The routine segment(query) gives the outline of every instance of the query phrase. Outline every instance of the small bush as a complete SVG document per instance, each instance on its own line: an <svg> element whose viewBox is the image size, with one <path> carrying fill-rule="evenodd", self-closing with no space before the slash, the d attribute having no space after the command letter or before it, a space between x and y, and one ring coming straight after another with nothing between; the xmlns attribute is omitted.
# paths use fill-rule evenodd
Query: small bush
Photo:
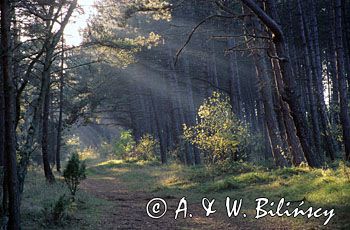
<svg viewBox="0 0 350 230"><path fill-rule="evenodd" d="M68 187L74 200L75 195L79 185L81 181L82 180L86 178L86 168L85 163L80 161L78 153L74 153L70 158L67 165L65 169L64 168L63 176Z"/></svg>
<svg viewBox="0 0 350 230"><path fill-rule="evenodd" d="M118 158L125 159L127 158L129 153L133 150L135 146L135 142L133 138L132 132L130 130L126 130L126 131L121 132L121 135L119 141L116 142L114 148L115 153L117 157Z"/></svg>
<svg viewBox="0 0 350 230"><path fill-rule="evenodd" d="M137 158L138 160L151 161L156 159L156 152L157 150L159 145L158 141L153 138L154 137L148 134L144 134L146 135L143 135L139 142L137 144L131 156Z"/></svg>
<svg viewBox="0 0 350 230"><path fill-rule="evenodd" d="M45 221L50 224L54 224L56 225L61 224L64 218L67 214L67 210L71 203L71 200L64 195L66 194L62 195L61 195L58 200L53 203L49 208L45 208L44 207L43 212L45 219Z"/></svg>
<svg viewBox="0 0 350 230"><path fill-rule="evenodd" d="M237 161L245 158L238 151L240 146L244 143L248 133L247 127L233 114L229 98L218 92L213 92L212 96L205 100L203 104L199 107L198 114L198 124L191 126L183 125L183 134L185 140L193 144L206 153L205 162L208 164L215 164L229 159L232 161Z"/></svg>

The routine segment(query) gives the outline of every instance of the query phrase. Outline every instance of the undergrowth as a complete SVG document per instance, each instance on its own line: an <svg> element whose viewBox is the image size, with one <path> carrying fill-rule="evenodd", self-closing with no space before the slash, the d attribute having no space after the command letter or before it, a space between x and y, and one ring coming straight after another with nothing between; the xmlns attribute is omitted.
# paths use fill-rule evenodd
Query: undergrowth
<svg viewBox="0 0 350 230"><path fill-rule="evenodd" d="M25 184L21 207L22 215L22 229L31 229L35 230L44 229L95 229L102 215L112 204L105 200L99 199L80 190L76 195L76 199L73 203L69 198L69 191L62 178L56 174L57 182L53 184L46 183L42 170L36 167L31 167L28 172L27 178Z"/></svg>

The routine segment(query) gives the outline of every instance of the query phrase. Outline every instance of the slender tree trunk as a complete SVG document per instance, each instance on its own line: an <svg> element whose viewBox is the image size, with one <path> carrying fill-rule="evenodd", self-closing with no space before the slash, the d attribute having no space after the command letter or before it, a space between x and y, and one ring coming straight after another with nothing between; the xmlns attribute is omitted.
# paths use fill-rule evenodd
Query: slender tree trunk
<svg viewBox="0 0 350 230"><path fill-rule="evenodd" d="M160 149L160 155L162 164L166 164L167 162L166 141L166 140L164 137L164 129L163 131L161 120L160 120L158 112L159 112L156 108L155 100L152 91L151 93L151 102L155 117L155 122L158 135L159 139Z"/></svg>
<svg viewBox="0 0 350 230"><path fill-rule="evenodd" d="M2 52L1 58L1 62L3 81L3 85L4 101L5 108L4 110L5 124L4 128L5 132L4 138L5 144L4 148L5 152L4 156L5 168L5 176L8 192L8 210L9 216L8 229L15 230L20 229L20 199L18 182L17 171L16 146L16 133L15 129L16 119L16 89L14 83L13 74L11 70L10 34L11 28L11 8L9 0L1 0L1 48Z"/></svg>
<svg viewBox="0 0 350 230"><path fill-rule="evenodd" d="M305 63L305 70L307 78L306 83L307 81L307 86L309 94L308 98L310 107L310 117L312 126L313 138L313 142L315 149L317 153L321 153L321 142L320 133L319 120L315 96L315 92L313 86L313 81L312 77L314 74L315 69L311 65L309 49L307 44L305 27L304 24L304 19L302 11L302 7L300 1L300 0L297 1L298 7L297 6L298 14L299 26L300 30L302 43L303 54Z"/></svg>
<svg viewBox="0 0 350 230"><path fill-rule="evenodd" d="M342 26L342 21L341 0L335 0L334 10L335 20L335 37L334 42L335 40L336 63L337 77L339 86L340 108L340 117L343 133L343 140L345 148L345 159L350 161L350 122L348 106L347 87L345 76L344 57Z"/></svg>
<svg viewBox="0 0 350 230"><path fill-rule="evenodd" d="M4 173L5 171L5 161L4 163L5 157L4 159L5 151L5 113L4 115L5 107L5 102L3 90L4 90L3 74L1 70L0 75L0 183L2 191L0 191L0 198L2 202L1 204L0 215L1 213L0 219L1 223L0 224L0 229L4 228L3 224L3 220L6 219L7 211L7 196L6 198L7 192L7 186Z"/></svg>
<svg viewBox="0 0 350 230"><path fill-rule="evenodd" d="M196 123L196 112L193 97L193 92L192 83L191 79L189 62L188 57L189 54L187 52L184 56L183 54L184 60L184 67L186 82L186 90L188 94L187 96L189 109L189 113L188 116L190 117L189 120L189 121L191 125L195 125ZM194 163L197 165L201 164L201 160L200 153L199 149L194 145L190 145L193 149L194 159Z"/></svg>
<svg viewBox="0 0 350 230"><path fill-rule="evenodd" d="M311 9L310 16L310 23L311 29L310 36L311 42L310 47L312 47L311 51L312 51L314 63L314 71L313 73L316 91L317 100L319 116L319 120L321 121L321 127L322 135L327 156L329 156L333 161L335 158L335 142L333 138L329 132L330 128L330 123L329 118L326 113L327 109L326 110L326 105L324 99L324 94L323 77L322 68L323 70L320 51L319 39L318 24L316 14L316 5L314 0L311 0L310 5ZM321 152L318 153L321 154Z"/></svg>
<svg viewBox="0 0 350 230"><path fill-rule="evenodd" d="M41 142L42 150L42 157L44 169L45 179L50 183L54 183L55 179L50 166L49 155L49 111L50 95L48 90L45 96L45 99L43 111L42 122L42 138Z"/></svg>
<svg viewBox="0 0 350 230"><path fill-rule="evenodd" d="M61 50L60 77L59 82L60 80L59 95L59 113L57 129L57 139L55 155L56 167L57 172L61 172L61 140L62 136L63 120L63 109L64 89L64 38L62 33Z"/></svg>
<svg viewBox="0 0 350 230"><path fill-rule="evenodd" d="M171 98L175 108L176 108L176 114L173 116L177 116L178 120L176 126L177 124L178 134L179 144L184 146L186 164L191 165L194 163L194 160L189 146L187 142L186 143L180 138L182 134L181 132L182 130L182 126L185 122L185 120L183 108L183 103L181 100L181 94L182 94L177 73L174 64L173 60L170 57L174 57L173 56L171 48L167 48L169 49L169 57L170 60L168 62L171 70L170 74L171 80L171 85L173 92L173 97Z"/></svg>
<svg viewBox="0 0 350 230"><path fill-rule="evenodd" d="M237 117L241 118L241 107L242 109L241 100L241 90L240 81L238 73L237 59L237 55L236 52L232 52L229 54L230 76L230 98L233 111L237 116ZM233 47L235 44L234 39L228 39L228 48Z"/></svg>
<svg viewBox="0 0 350 230"><path fill-rule="evenodd" d="M268 130L270 143L271 143L271 148L273 151L273 155L277 166L284 167L288 165L288 162L286 158L288 150L287 144L283 142L282 136L279 130L278 126L274 112L272 100L271 90L269 88L270 86L268 77L263 73L262 65L258 63L262 58L255 55L254 60L256 67L257 76L259 81L261 95L264 107L265 119Z"/></svg>
<svg viewBox="0 0 350 230"><path fill-rule="evenodd" d="M339 93L338 86L339 86L337 77L336 68L335 48L334 39L334 31L332 28L332 32L331 35L333 39L332 38L330 42L330 51L328 51L329 59L329 66L331 76L332 84L331 94L330 113L331 121L333 126L335 127L339 125L340 123L339 114L337 110L340 108L339 103Z"/></svg>

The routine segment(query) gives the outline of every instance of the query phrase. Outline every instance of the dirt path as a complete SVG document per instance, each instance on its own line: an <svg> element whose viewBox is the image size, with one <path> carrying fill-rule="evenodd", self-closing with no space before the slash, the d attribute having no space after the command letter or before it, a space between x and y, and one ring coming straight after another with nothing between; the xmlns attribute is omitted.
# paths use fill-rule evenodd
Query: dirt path
<svg viewBox="0 0 350 230"><path fill-rule="evenodd" d="M166 197L168 205L168 211L161 219L153 219L148 216L146 210L146 204L153 198L157 196L155 194L138 191L131 191L126 188L126 184L113 177L97 177L95 178L89 178L82 183L82 188L86 191L100 198L114 202L114 207L111 209L106 211L99 224L102 229L187 229L290 229L280 222L272 228L271 227L267 228L265 224L255 222L239 221L226 218L221 218L217 215L213 217L205 217L205 213L200 204L191 204L191 210L192 218L174 220L174 217L176 208L181 197L177 198L173 197Z"/></svg>
<svg viewBox="0 0 350 230"><path fill-rule="evenodd" d="M210 218L205 218L194 217L188 220L175 220L173 215L174 215L179 199L172 197L167 197L168 207L167 213L161 219L153 219L147 216L146 205L154 196L153 194L139 191L129 191L124 184L114 178L97 178L91 179L91 178L84 181L82 188L100 198L115 202L113 209L106 213L100 224L103 229L212 229L215 225L217 230L220 227L224 229L228 228L232 229L230 225L221 223L221 226L216 223Z"/></svg>

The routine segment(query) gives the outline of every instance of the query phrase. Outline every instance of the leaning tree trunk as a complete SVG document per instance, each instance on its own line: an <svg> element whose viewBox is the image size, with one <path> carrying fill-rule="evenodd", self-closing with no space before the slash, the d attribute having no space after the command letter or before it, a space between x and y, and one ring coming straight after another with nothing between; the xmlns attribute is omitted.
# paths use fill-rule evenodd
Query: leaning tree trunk
<svg viewBox="0 0 350 230"><path fill-rule="evenodd" d="M272 82L274 86L275 90L276 103L279 110L277 113L279 118L282 122L281 127L281 133L284 128L287 135L287 138L289 145L291 148L292 159L293 165L298 166L306 160L304 154L299 137L298 139L296 128L292 117L291 116L290 108L286 102L282 100L281 94L282 95L284 94L284 90L282 78L281 73L278 62L274 58L272 61L272 66L275 78Z"/></svg>
<svg viewBox="0 0 350 230"><path fill-rule="evenodd" d="M1 59L2 74L3 80L3 89L5 106L4 111L4 128L5 132L4 137L5 144L4 148L5 152L4 156L5 170L5 178L8 191L8 212L9 216L8 229L20 229L20 199L18 182L17 171L16 146L16 132L15 128L16 120L16 89L14 83L13 75L11 71L10 35L11 31L11 9L9 0L1 0L1 48L2 52Z"/></svg>
<svg viewBox="0 0 350 230"><path fill-rule="evenodd" d="M268 28L273 34L273 42L276 48L276 53L278 57L280 68L284 83L285 89L285 95L283 95L284 100L289 104L291 110L291 114L293 118L302 147L306 158L310 166L315 167L319 167L321 164L317 156L314 152L310 146L308 141L310 136L307 123L304 112L302 109L300 98L298 94L297 87L295 79L293 75L292 68L289 60L289 56L286 51L286 47L284 35L280 27L274 19L267 15L265 11L260 8L253 0L241 0L241 2L251 9L254 13ZM274 7L274 1L270 0L269 3L273 15L277 14L276 13Z"/></svg>
<svg viewBox="0 0 350 230"><path fill-rule="evenodd" d="M276 115L274 111L272 99L271 85L265 67L262 62L264 58L259 50L254 49L256 45L256 47L262 47L262 42L255 41L247 46L252 50L254 65L255 63L256 74L258 82L259 87L259 91L262 99L264 111L265 120L268 131L269 139L274 159L277 166L282 167L288 166L288 162L286 158L289 149L285 139L283 139L278 127L278 123L276 119ZM244 21L247 34L251 34L256 35L254 29L259 30L261 29L259 23L255 18L245 17ZM249 14L249 13L244 6L243 10L244 14Z"/></svg>
<svg viewBox="0 0 350 230"><path fill-rule="evenodd" d="M274 111L273 107L271 91L268 77L266 75L266 71L264 71L261 63L262 57L253 54L254 56L254 60L256 68L256 72L259 82L260 87L260 91L264 107L265 119L266 124L268 129L269 138L271 145L271 150L272 148L274 158L277 166L282 167L288 166L288 162L286 158L288 150L288 145L284 142L287 140L282 139L282 136L279 130L278 125Z"/></svg>

